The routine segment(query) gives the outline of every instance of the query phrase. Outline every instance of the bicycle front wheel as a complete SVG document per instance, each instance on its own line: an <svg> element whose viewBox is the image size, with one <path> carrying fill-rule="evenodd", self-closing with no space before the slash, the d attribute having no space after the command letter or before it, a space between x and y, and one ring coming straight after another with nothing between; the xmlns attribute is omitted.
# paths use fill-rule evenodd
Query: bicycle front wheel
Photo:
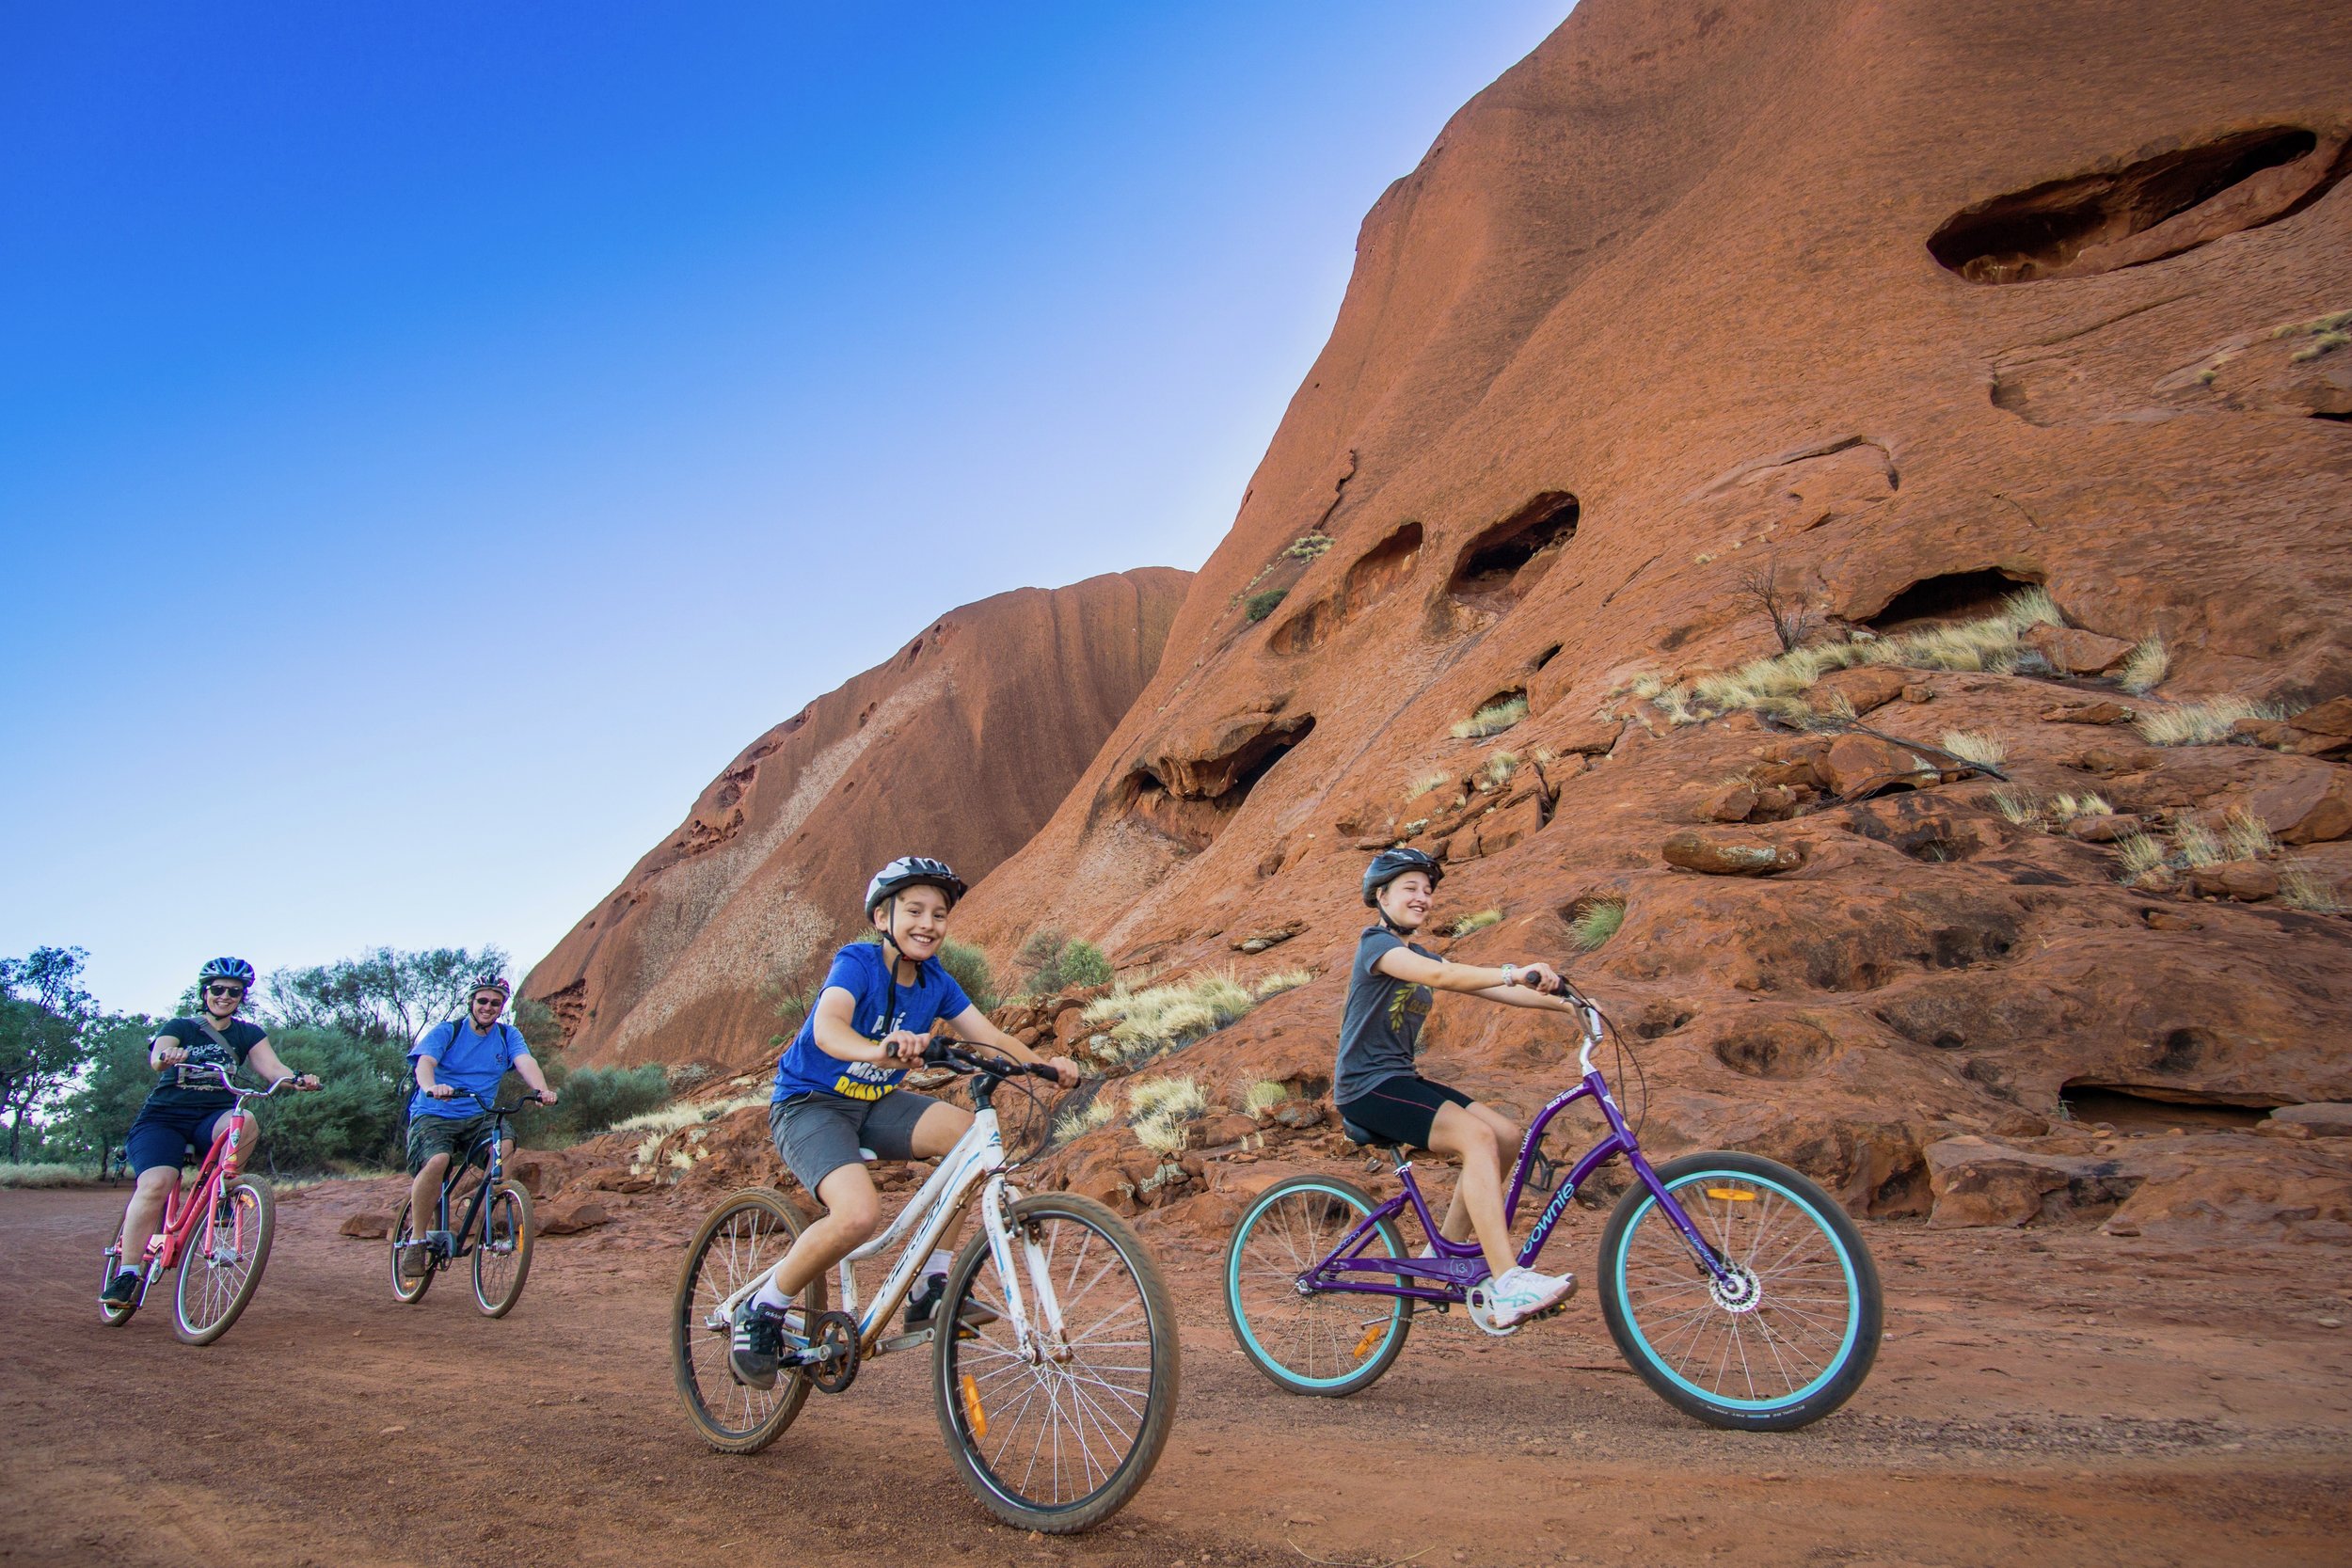
<svg viewBox="0 0 2352 1568"><path fill-rule="evenodd" d="M405 1304L420 1302L430 1288L437 1269L428 1266L424 1272L412 1277L404 1275L401 1262L410 1243L421 1242L424 1230L414 1227L415 1217L412 1200L404 1199L389 1228L389 1249L391 1289L396 1300Z"/></svg>
<svg viewBox="0 0 2352 1568"><path fill-rule="evenodd" d="M513 1180L503 1180L485 1200L472 1260L473 1293L480 1310L492 1319L503 1317L518 1301L529 1274L533 1242L532 1206L528 1193Z"/></svg>
<svg viewBox="0 0 2352 1568"><path fill-rule="evenodd" d="M1344 1397L1368 1386L1385 1373L1400 1354L1409 1332L1411 1303L1405 1297L1356 1291L1300 1291L1297 1282L1373 1213L1376 1204L1359 1186L1340 1178L1300 1177L1271 1185L1245 1212L1229 1244L1224 1270L1224 1299L1229 1323L1245 1355L1264 1377L1288 1392L1325 1397ZM1402 1257L1405 1252L1395 1228L1384 1219L1360 1251L1361 1257Z"/></svg>
<svg viewBox="0 0 2352 1568"><path fill-rule="evenodd" d="M195 1230L180 1261L174 1298L175 1332L185 1343L207 1345L228 1331L251 1298L266 1264L274 1231L274 1203L269 1189L254 1177L239 1175L217 1192L210 1212Z"/></svg>
<svg viewBox="0 0 2352 1568"><path fill-rule="evenodd" d="M1099 1202L1067 1193L1025 1197L1011 1207L1013 1259L1032 1340L1029 1354L1020 1348L1005 1287L985 1233L975 1237L957 1258L935 1312L934 1393L941 1430L962 1479L993 1514L1018 1528L1050 1533L1080 1532L1118 1512L1149 1477L1164 1444L1178 1397L1179 1351L1172 1300L1154 1260L1133 1231ZM1048 1303L1039 1300L1041 1276L1063 1325L1057 1342L1047 1333Z"/></svg>
<svg viewBox="0 0 2352 1568"><path fill-rule="evenodd" d="M1661 1182L1729 1268L1726 1280L1710 1275L1648 1187L1638 1182L1622 1197L1603 1232L1598 1274L1603 1318L1629 1365L1670 1404L1713 1426L1775 1432L1804 1426L1836 1409L1863 1384L1874 1360L1883 1321L1881 1284L1868 1250L1850 1218L1820 1187L1783 1164L1749 1154L1715 1153L1684 1157L1658 1168Z"/></svg>
<svg viewBox="0 0 2352 1568"><path fill-rule="evenodd" d="M797 1208L778 1191L754 1187L728 1196L706 1220L689 1248L675 1293L671 1335L675 1384L692 1425L715 1449L754 1454L774 1441L797 1416L811 1387L804 1372L794 1368L781 1371L772 1388L762 1391L737 1381L729 1366L731 1329L719 1306L764 1275L783 1258L806 1225ZM796 1298L812 1318L826 1308L826 1282L821 1273Z"/></svg>

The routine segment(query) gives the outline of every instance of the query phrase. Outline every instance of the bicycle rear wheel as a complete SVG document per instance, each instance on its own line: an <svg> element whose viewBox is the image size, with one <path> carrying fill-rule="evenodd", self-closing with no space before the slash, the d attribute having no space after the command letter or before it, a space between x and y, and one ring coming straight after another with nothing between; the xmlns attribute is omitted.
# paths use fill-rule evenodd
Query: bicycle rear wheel
<svg viewBox="0 0 2352 1568"><path fill-rule="evenodd" d="M1014 1260L1033 1335L1041 1335L1045 1319L1026 1254L1037 1248L1062 1320L1064 1343L1031 1361L1019 1351L1010 1307L985 1233L975 1237L958 1256L933 1319L940 1325L956 1324L970 1306L996 1314L994 1320L953 1333L943 1326L934 1340L934 1394L942 1432L961 1478L992 1513L1017 1528L1057 1534L1087 1529L1120 1510L1150 1475L1172 1421L1178 1393L1179 1352L1173 1302L1154 1261L1138 1238L1102 1204L1070 1193L1025 1197L1011 1206Z"/></svg>
<svg viewBox="0 0 2352 1568"><path fill-rule="evenodd" d="M437 1270L429 1266L424 1273L412 1278L404 1276L400 1262L407 1248L406 1243L419 1241L424 1232L411 1230L413 1201L405 1198L389 1228L389 1252L391 1288L396 1300L405 1304L413 1304L421 1300L433 1282Z"/></svg>
<svg viewBox="0 0 2352 1568"><path fill-rule="evenodd" d="M229 1330L250 1299L265 1267L274 1233L274 1201L267 1187L252 1176L238 1176L217 1192L209 1213L191 1234L187 1249L181 1257L174 1296L174 1322L177 1337L193 1345L210 1344Z"/></svg>
<svg viewBox="0 0 2352 1568"><path fill-rule="evenodd" d="M798 1209L779 1192L755 1187L731 1194L708 1215L691 1244L675 1291L671 1334L674 1381L691 1421L713 1449L747 1455L764 1449L785 1431L803 1405L811 1386L802 1370L786 1369L770 1390L759 1390L738 1382L729 1368L730 1328L723 1319L711 1325L720 1304L766 1273L781 1259L806 1225ZM826 1281L820 1273L796 1298L811 1316L825 1309Z"/></svg>
<svg viewBox="0 0 2352 1568"><path fill-rule="evenodd" d="M504 1316L518 1301L529 1274L533 1242L532 1206L528 1193L513 1180L503 1180L485 1201L472 1259L473 1292L480 1311L493 1319Z"/></svg>
<svg viewBox="0 0 2352 1568"><path fill-rule="evenodd" d="M1405 1297L1344 1291L1300 1292L1296 1282L1375 1210L1374 1198L1354 1183L1336 1178L1300 1177L1272 1185L1242 1214L1229 1244L1224 1272L1224 1302L1230 1324L1246 1357L1264 1377L1288 1392L1325 1397L1349 1396L1378 1380L1401 1354L1410 1327L1411 1302ZM1363 1256L1405 1256L1395 1227L1383 1220L1363 1249Z"/></svg>
<svg viewBox="0 0 2352 1568"><path fill-rule="evenodd" d="M1712 1277L1646 1186L1637 1182L1619 1202L1602 1234L1598 1276L1603 1317L1626 1361L1668 1403L1711 1425L1729 1429L1778 1431L1802 1427L1834 1411L1857 1390L1872 1367L1881 1334L1883 1298L1873 1260L1852 1222L1818 1184L1772 1161L1746 1154L1716 1153L1683 1157L1658 1168L1661 1181L1733 1273L1726 1282Z"/></svg>

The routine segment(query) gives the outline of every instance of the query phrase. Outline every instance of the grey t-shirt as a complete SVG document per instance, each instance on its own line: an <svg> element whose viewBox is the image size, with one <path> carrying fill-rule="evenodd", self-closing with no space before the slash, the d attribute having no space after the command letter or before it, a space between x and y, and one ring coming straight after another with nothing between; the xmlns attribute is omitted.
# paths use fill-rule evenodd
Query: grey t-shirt
<svg viewBox="0 0 2352 1568"><path fill-rule="evenodd" d="M1343 1105L1387 1079L1414 1073L1420 1033L1433 1003L1431 988L1406 983L1375 972L1374 966L1387 954L1402 946L1429 958L1438 957L1416 943L1409 943L1381 926L1364 930L1351 970L1351 979L1345 1001L1334 1082L1334 1102Z"/></svg>

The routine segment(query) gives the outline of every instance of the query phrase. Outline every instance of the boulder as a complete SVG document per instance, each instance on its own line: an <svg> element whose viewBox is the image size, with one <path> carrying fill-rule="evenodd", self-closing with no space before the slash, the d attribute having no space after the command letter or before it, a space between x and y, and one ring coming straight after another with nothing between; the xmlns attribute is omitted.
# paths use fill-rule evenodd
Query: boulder
<svg viewBox="0 0 2352 1568"><path fill-rule="evenodd" d="M1941 782L1942 766L1909 749L1871 736L1848 734L1838 736L1815 767L1828 790L1848 800L1893 787L1915 787L1921 784Z"/></svg>
<svg viewBox="0 0 2352 1568"><path fill-rule="evenodd" d="M2289 721L2294 728L2315 735L2352 739L2352 696L2340 696L2298 712Z"/></svg>
<svg viewBox="0 0 2352 1568"><path fill-rule="evenodd" d="M373 1241L388 1239L389 1232L390 1217L381 1212L362 1212L347 1216L339 1228L339 1234L348 1238Z"/></svg>
<svg viewBox="0 0 2352 1568"><path fill-rule="evenodd" d="M1240 1114L1228 1114L1204 1119L1195 1130L1196 1142L1205 1149L1239 1145L1259 1132L1260 1125L1254 1117Z"/></svg>
<svg viewBox="0 0 2352 1568"><path fill-rule="evenodd" d="M2068 674L2082 676L2102 674L2117 667L2128 657L2134 646L2131 642L2075 628L2041 624L2029 628L2019 640L2025 646L2037 650L2057 669Z"/></svg>
<svg viewBox="0 0 2352 1568"><path fill-rule="evenodd" d="M1861 666L1829 673L1819 681L1808 695L1808 703L1819 710L1829 698L1843 698L1859 716L1903 697L1910 679L1903 672L1881 666Z"/></svg>
<svg viewBox="0 0 2352 1568"><path fill-rule="evenodd" d="M1804 863L1801 849L1761 839L1686 831L1671 835L1661 847L1661 855L1671 865L1708 875L1732 876L1769 876L1798 868Z"/></svg>
<svg viewBox="0 0 2352 1568"><path fill-rule="evenodd" d="M1260 954L1280 943L1291 940L1307 928L1304 920L1293 919L1276 927L1262 930L1232 941L1228 944L1232 950L1250 955Z"/></svg>
<svg viewBox="0 0 2352 1568"><path fill-rule="evenodd" d="M2046 722L2095 725L2111 725L2132 722L2137 716L2136 710L2123 704L2109 699L2092 702L2066 705L2043 710L2040 717Z"/></svg>
<svg viewBox="0 0 2352 1568"><path fill-rule="evenodd" d="M1613 751L1624 728L1624 721L1595 720L1571 726L1563 733L1548 737L1546 743L1554 753L1605 756Z"/></svg>
<svg viewBox="0 0 2352 1568"><path fill-rule="evenodd" d="M2318 1138L2352 1138L2352 1102L2317 1102L2276 1107L2256 1130L2262 1132L2302 1139Z"/></svg>
<svg viewBox="0 0 2352 1568"><path fill-rule="evenodd" d="M2128 814L2079 816L2067 823L2065 831L2068 836L2080 842L2094 843L2111 843L2145 830L2145 823L2139 816Z"/></svg>
<svg viewBox="0 0 2352 1568"><path fill-rule="evenodd" d="M1965 1136L1938 1141L1925 1150L1932 1205L1929 1222L1931 1228L2018 1226L2084 1209L2111 1211L2128 1197L2138 1181L2116 1160L2017 1147L1979 1137Z"/></svg>
<svg viewBox="0 0 2352 1568"><path fill-rule="evenodd" d="M2352 834L2352 768L2312 759L2279 759L2280 763L2294 762L2293 771L2254 787L2249 794L2245 805L2283 844L2303 845L2338 840Z"/></svg>
<svg viewBox="0 0 2352 1568"><path fill-rule="evenodd" d="M2228 898L2243 902L2255 902L2276 897L2280 888L2280 875L2274 867L2256 861L2238 861L2204 867L2193 867L2187 874L2191 890L2202 896Z"/></svg>
<svg viewBox="0 0 2352 1568"><path fill-rule="evenodd" d="M574 1234L609 1224L611 1217L602 1205L592 1198L552 1203L543 1208L535 1217L535 1228L540 1235L555 1236Z"/></svg>
<svg viewBox="0 0 2352 1568"><path fill-rule="evenodd" d="M1708 796L1701 803L1700 814L1703 820L1730 823L1744 822L1758 805L1758 790L1753 783L1741 781L1724 785Z"/></svg>

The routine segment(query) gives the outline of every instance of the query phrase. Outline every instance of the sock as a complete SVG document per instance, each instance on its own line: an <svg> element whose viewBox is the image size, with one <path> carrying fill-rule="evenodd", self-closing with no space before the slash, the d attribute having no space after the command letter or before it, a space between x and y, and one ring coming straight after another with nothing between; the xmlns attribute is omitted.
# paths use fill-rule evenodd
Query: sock
<svg viewBox="0 0 2352 1568"><path fill-rule="evenodd" d="M935 1249L930 1257L923 1272L926 1275L943 1275L949 1272L952 1265L952 1256L945 1249Z"/></svg>
<svg viewBox="0 0 2352 1568"><path fill-rule="evenodd" d="M777 1290L772 1270L755 1292L753 1299L756 1306L777 1313L782 1313L792 1305L791 1298Z"/></svg>

